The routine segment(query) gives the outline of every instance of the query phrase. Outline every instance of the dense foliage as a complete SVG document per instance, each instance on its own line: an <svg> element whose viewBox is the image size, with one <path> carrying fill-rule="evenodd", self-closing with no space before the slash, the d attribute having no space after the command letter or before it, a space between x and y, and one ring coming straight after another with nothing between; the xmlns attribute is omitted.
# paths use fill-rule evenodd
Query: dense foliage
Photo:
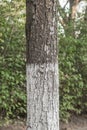
<svg viewBox="0 0 87 130"><path fill-rule="evenodd" d="M86 102L87 96L87 60L87 29L86 31L87 26L86 21L78 22L79 22L78 27L79 31L80 30L80 34L76 37L74 37L67 32L69 34L65 36L60 34L59 47L59 59L60 77L60 115L61 119L66 120L71 116L69 115L75 114L79 114L87 112L87 100ZM72 27L73 26L69 27L72 28ZM81 28L81 30L79 29Z"/></svg>
<svg viewBox="0 0 87 130"><path fill-rule="evenodd" d="M61 115L63 118L67 118L71 113L72 112L77 113L77 114L82 112L87 109L86 106L87 108L86 96L87 98L86 90L87 92L87 83L86 79L87 75L87 62L85 58L86 58L84 53L86 53L87 49L87 47L85 39L84 38L84 42L80 39L76 40L70 37L66 38L61 38L59 47L60 47L59 59L60 73L60 111ZM85 48L85 52L84 50Z"/></svg>
<svg viewBox="0 0 87 130"><path fill-rule="evenodd" d="M1 117L12 118L24 117L26 114L26 97L25 68L25 32L24 25L25 27L24 18L25 20L24 4L23 0L19 1L21 0L9 1L5 0L0 2L0 113ZM66 120L67 120L69 116L73 113L77 114L79 113L86 112L87 108L87 104L86 100L87 96L87 79L86 81L87 73L87 29L86 31L87 26L85 21L84 20L79 22L77 29L80 29L80 33L77 38L74 37L69 33L72 28L72 26L70 26L66 36L64 33L60 33L59 36L59 57L60 79L60 115L61 119Z"/></svg>
<svg viewBox="0 0 87 130"><path fill-rule="evenodd" d="M23 13L24 6L23 1L16 1L12 2L8 1L2 1L0 4L0 115L3 117L9 118L9 117L13 118L14 117L25 116L26 110L26 99L25 76L25 54L24 56L25 50L25 46L24 27L24 11Z"/></svg>

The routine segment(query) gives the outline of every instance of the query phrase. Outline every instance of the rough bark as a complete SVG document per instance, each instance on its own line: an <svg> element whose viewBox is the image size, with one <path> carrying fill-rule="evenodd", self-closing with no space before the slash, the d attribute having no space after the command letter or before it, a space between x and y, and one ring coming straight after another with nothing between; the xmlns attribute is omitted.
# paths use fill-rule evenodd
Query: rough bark
<svg viewBox="0 0 87 130"><path fill-rule="evenodd" d="M58 68L57 64L53 64L49 63L47 64L45 63L41 65L36 65L32 64L27 66L27 77L28 83L27 81L28 103L28 113L27 122L28 130L59 130L59 126L58 119L59 121L58 110L58 91Z"/></svg>
<svg viewBox="0 0 87 130"><path fill-rule="evenodd" d="M59 83L58 78L58 68L57 49L57 24L56 13L57 15L56 9L57 3L56 5L56 0L27 0L26 3L26 11L27 15L26 20L26 31L27 51L27 67L26 65L27 73L27 121L27 130L59 130L59 96L58 89Z"/></svg>

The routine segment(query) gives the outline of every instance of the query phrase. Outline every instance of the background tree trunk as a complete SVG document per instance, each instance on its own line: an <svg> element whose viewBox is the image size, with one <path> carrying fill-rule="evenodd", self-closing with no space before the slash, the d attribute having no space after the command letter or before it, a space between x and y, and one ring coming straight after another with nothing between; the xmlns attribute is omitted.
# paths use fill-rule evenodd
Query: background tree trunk
<svg viewBox="0 0 87 130"><path fill-rule="evenodd" d="M26 30L27 50L27 68L26 66L27 72L27 121L27 130L59 130L59 95L58 91L59 83L58 71L57 46L57 24L56 13L57 15L56 9L57 5L56 0L27 0L26 3L26 11L27 15L26 20Z"/></svg>
<svg viewBox="0 0 87 130"><path fill-rule="evenodd" d="M75 19L76 17L77 11L77 7L80 1L81 0L69 0L70 4L70 19Z"/></svg>

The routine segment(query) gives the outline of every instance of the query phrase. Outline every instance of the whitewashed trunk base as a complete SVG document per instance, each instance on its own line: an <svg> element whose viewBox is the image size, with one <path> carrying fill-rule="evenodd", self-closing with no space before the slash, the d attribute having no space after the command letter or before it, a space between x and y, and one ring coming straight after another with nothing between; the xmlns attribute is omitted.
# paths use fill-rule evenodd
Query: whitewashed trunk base
<svg viewBox="0 0 87 130"><path fill-rule="evenodd" d="M40 65L36 64L31 64L27 65L26 70L27 68L27 114L27 130L59 130L59 94L58 90L59 90L58 71L58 65L57 63L53 64L54 63L49 63L47 64L45 63Z"/></svg>

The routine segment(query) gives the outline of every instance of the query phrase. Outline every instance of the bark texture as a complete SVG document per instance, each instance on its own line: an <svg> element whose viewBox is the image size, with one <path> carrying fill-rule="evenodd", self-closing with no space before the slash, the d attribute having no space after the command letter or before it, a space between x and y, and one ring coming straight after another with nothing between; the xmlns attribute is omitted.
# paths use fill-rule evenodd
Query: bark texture
<svg viewBox="0 0 87 130"><path fill-rule="evenodd" d="M57 3L56 5L56 0L27 0L26 3L26 11L27 15L26 20L26 30L27 50L27 67L26 65L27 73L27 121L27 130L59 130L59 96L58 89L59 85L58 74L58 68L57 49L57 24L56 13L56 9Z"/></svg>
<svg viewBox="0 0 87 130"><path fill-rule="evenodd" d="M58 119L59 121L58 108L59 104L57 103L59 102L58 95L58 85L59 87L58 80L58 68L57 64L50 64L52 63L45 64L45 63L42 65L36 65L32 64L27 66L27 81L28 102L28 113L27 122L28 130L59 130L59 126Z"/></svg>
<svg viewBox="0 0 87 130"><path fill-rule="evenodd" d="M51 62L56 62L57 60L56 55L57 57L57 33L57 23L55 15L56 15L56 0L27 0L27 4L26 2L27 8L27 15L26 19L27 23L26 26L27 44L27 63L42 63Z"/></svg>

